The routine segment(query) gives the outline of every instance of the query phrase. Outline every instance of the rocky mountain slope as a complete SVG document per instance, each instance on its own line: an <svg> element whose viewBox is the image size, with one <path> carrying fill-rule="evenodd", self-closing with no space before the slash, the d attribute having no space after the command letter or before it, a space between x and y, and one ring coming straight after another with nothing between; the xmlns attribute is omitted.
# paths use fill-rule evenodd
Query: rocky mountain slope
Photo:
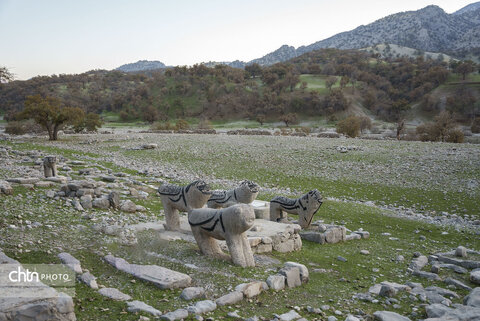
<svg viewBox="0 0 480 321"><path fill-rule="evenodd" d="M233 62L210 62L206 65L223 64L238 68L242 68L246 65L254 63L265 66L288 60L308 52L322 48L357 49L372 47L379 44L393 44L403 47L407 47L423 51L454 54L461 51L465 52L480 47L480 1L469 5L451 14L447 14L444 10L437 6L431 5L419 10L403 12L391 15L378 20L370 24L360 26L353 30L341 33L309 45L296 48L292 46L284 45L278 49L264 56L245 63L237 60ZM145 61L141 61L140 67L145 68L134 71L153 69ZM128 66L136 64L127 64L117 69L127 71L124 66ZM134 65L126 68L134 68Z"/></svg>
<svg viewBox="0 0 480 321"><path fill-rule="evenodd" d="M162 69L167 67L165 64L159 61L154 61L140 60L137 62L133 63L125 64L115 69L117 70L125 72L133 72L149 70Z"/></svg>

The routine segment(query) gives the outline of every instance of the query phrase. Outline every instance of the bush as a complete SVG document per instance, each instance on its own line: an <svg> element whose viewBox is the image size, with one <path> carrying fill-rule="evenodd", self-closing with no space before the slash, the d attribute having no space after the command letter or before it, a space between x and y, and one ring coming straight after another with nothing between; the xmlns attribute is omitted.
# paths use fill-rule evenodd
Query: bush
<svg viewBox="0 0 480 321"><path fill-rule="evenodd" d="M41 126L37 124L32 120L26 120L24 121L12 121L8 122L5 128L5 133L13 135L23 135L29 133L41 133L44 131Z"/></svg>
<svg viewBox="0 0 480 321"><path fill-rule="evenodd" d="M299 133L305 133L303 134L309 135L311 132L311 128L303 126L297 128L295 128L295 131Z"/></svg>
<svg viewBox="0 0 480 321"><path fill-rule="evenodd" d="M474 133L480 133L480 117L476 117L473 122L471 128L471 132Z"/></svg>
<svg viewBox="0 0 480 321"><path fill-rule="evenodd" d="M296 124L298 120L297 115L298 114L292 113L287 113L289 114L282 115L280 118L281 121L284 122L287 127L292 124Z"/></svg>
<svg viewBox="0 0 480 321"><path fill-rule="evenodd" d="M88 132L96 132L98 128L100 128L101 127L103 123L99 115L95 113L88 113L86 116L81 119L78 120L73 126L74 131L78 133L83 131L84 129Z"/></svg>
<svg viewBox="0 0 480 321"><path fill-rule="evenodd" d="M439 135L438 128L432 123L425 123L427 124L422 124L416 127L416 133L418 137L421 141L435 141L438 139Z"/></svg>
<svg viewBox="0 0 480 321"><path fill-rule="evenodd" d="M454 143L463 143L464 141L464 135L463 131L457 128L448 130L445 141L447 142Z"/></svg>
<svg viewBox="0 0 480 321"><path fill-rule="evenodd" d="M213 129L213 127L211 123L208 119L201 119L197 127L197 129Z"/></svg>
<svg viewBox="0 0 480 321"><path fill-rule="evenodd" d="M189 123L186 121L182 119L178 119L180 120L177 120L175 127L176 130L188 130L190 127Z"/></svg>
<svg viewBox="0 0 480 321"><path fill-rule="evenodd" d="M169 122L168 121L166 122L155 122L151 127L152 130L174 130L175 128L175 126Z"/></svg>
<svg viewBox="0 0 480 321"><path fill-rule="evenodd" d="M351 116L342 120L337 123L336 129L338 133L341 133L353 138L358 136L360 133L360 121L359 117Z"/></svg>
<svg viewBox="0 0 480 321"><path fill-rule="evenodd" d="M360 130L362 134L365 129L370 129L372 128L372 124L371 119L367 116L361 116L360 118L359 116L360 124Z"/></svg>

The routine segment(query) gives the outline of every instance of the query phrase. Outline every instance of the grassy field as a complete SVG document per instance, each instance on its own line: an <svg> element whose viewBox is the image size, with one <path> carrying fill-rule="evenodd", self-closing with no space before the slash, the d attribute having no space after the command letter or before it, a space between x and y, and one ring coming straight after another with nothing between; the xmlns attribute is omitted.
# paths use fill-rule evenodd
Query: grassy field
<svg viewBox="0 0 480 321"><path fill-rule="evenodd" d="M370 314L378 310L390 310L408 316L413 320L425 318L422 302L412 301L404 293L397 296L399 306L395 308L386 304L384 299L374 303L352 300L352 294L366 292L370 286L383 281L403 283L411 281L440 286L444 284L411 276L405 271L415 251L426 255L449 250L461 245L480 251L477 234L473 231L393 217L394 211L351 202L358 200L409 207L430 215L444 211L461 215L480 216L479 187L470 187L470 182L480 182L480 147L467 145L282 137L208 135L163 135L130 133L126 135L69 136L58 142L48 142L37 139L9 142L1 141L0 145L29 153L36 150L74 160L84 160L86 165L72 165L72 178L80 178L76 173L80 168L96 166L126 173L142 183L158 185L150 175L141 175L137 172L149 167L163 171L169 181L187 183L192 175L212 182L214 187L226 187L248 177L264 188L258 198L267 200L276 195L295 196L317 187L324 197L332 197L351 201L326 200L315 218L328 223L344 224L350 230L362 228L372 233L370 239L322 246L304 240L302 251L283 254L275 252L268 255L281 263L246 269L200 255L196 245L182 241L166 242L158 240L155 233L147 231L138 234L138 245L121 246L114 237L95 232L91 226L106 221L127 224L152 221L159 218L162 204L152 189L146 201L121 196L147 208L147 213L130 214L113 211L89 210L87 219L60 200L45 198L46 188L31 189L16 187L14 196L0 198L0 207L4 212L0 219L0 246L7 254L23 263L59 263L56 254L66 250L79 259L84 267L97 277L97 282L103 286L114 287L164 312L170 311L190 304L179 299L180 290L161 290L152 285L117 271L100 258L109 252L132 263L156 264L189 274L195 285L206 287L208 298L217 298L247 280L264 280L287 261L295 261L306 265L310 271L310 282L300 287L278 292L269 291L233 306L220 308L205 316L216 320L225 318L227 313L236 310L243 317L259 316L268 320L297 306L300 314L309 320L324 320L336 310L342 311L341 320L348 314ZM127 312L125 303L108 300L83 284L76 283L75 311L78 320L138 320L140 316ZM331 306L322 316L307 312L307 306L318 307L325 304ZM43 226L33 229L9 228L10 225L24 226L26 221L39 221ZM159 148L152 150L131 150L147 142L157 143ZM349 153L339 153L337 146L351 146ZM4 166L0 170L0 178L12 175ZM468 284L468 275L454 275L458 279ZM404 255L405 262L396 262L397 255ZM187 268L184 263L195 264L199 269ZM369 250L370 256L361 255L359 250ZM442 270L442 278L453 274ZM338 255L347 258L346 262L337 260ZM23 166L32 166L34 162L23 162ZM458 290L457 294L466 295L466 291Z"/></svg>

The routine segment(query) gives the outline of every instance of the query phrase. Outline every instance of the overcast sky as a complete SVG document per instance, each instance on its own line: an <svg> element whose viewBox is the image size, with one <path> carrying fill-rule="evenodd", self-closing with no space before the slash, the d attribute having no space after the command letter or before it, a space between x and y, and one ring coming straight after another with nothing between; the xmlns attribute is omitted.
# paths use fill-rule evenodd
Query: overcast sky
<svg viewBox="0 0 480 321"><path fill-rule="evenodd" d="M403 11L416 10L435 3L450 14L475 0L335 0L244 0L240 1L218 0L175 0L168 1L156 0L0 0L0 66L5 66L15 74L16 79L27 79L37 75L46 75L66 73L80 73L94 69L113 69L123 64L143 60L159 60L168 65L189 65L200 62L241 60L248 61L262 56L286 44L298 47L327 38L337 33L350 30L360 25L370 23L387 15Z"/></svg>

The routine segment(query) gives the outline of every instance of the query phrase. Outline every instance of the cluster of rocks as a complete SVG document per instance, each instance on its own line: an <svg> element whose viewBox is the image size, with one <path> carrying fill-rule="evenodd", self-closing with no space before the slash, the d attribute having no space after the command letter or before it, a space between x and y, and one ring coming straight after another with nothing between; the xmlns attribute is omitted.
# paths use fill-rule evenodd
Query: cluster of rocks
<svg viewBox="0 0 480 321"><path fill-rule="evenodd" d="M219 306L235 305L244 299L249 299L254 297L265 291L269 290L279 291L288 288L293 288L301 285L309 281L309 272L305 265L293 262L286 262L283 267L277 274L269 276L266 281L254 281L247 283L243 283L236 286L234 291L217 298L215 301L209 300L198 301L193 305L163 314L160 318L163 320L179 320L187 318L191 314L198 315L214 311ZM185 288L181 293L180 297L185 300L204 298L205 292L203 288L193 287L195 288ZM231 317L240 318L238 314ZM286 320L284 317L280 320Z"/></svg>
<svg viewBox="0 0 480 321"><path fill-rule="evenodd" d="M136 204L130 200L120 200L120 193L115 191L108 192L107 188L112 187L112 185L102 181L88 180L82 180L78 181L71 181L60 186L60 191L56 192L51 191L47 192L47 196L53 198L57 197L72 198L71 203L73 207L80 211L81 211L93 208L102 209L106 209L110 208L119 210L130 213L134 213L138 211L143 212L145 208Z"/></svg>
<svg viewBox="0 0 480 321"><path fill-rule="evenodd" d="M265 135L270 136L272 135L271 131L265 130L253 130L240 129L236 130L233 130L227 131L227 135Z"/></svg>
<svg viewBox="0 0 480 321"><path fill-rule="evenodd" d="M331 244L353 240L366 239L370 238L370 233L361 229L352 232L343 226L329 224L317 223L317 222L312 224L311 228L308 230L301 231L300 235L302 239L321 244ZM347 231L351 233L347 235Z"/></svg>

